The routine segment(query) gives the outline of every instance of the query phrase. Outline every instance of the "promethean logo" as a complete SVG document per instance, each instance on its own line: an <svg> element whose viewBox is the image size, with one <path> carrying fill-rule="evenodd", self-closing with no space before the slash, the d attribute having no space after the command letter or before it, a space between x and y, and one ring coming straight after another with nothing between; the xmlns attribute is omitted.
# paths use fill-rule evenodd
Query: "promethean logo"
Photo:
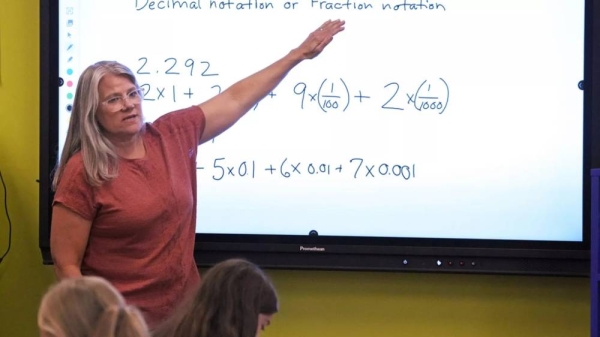
<svg viewBox="0 0 600 337"><path fill-rule="evenodd" d="M301 251L313 251L324 252L325 250L325 248L323 247L308 247L300 246L299 249Z"/></svg>

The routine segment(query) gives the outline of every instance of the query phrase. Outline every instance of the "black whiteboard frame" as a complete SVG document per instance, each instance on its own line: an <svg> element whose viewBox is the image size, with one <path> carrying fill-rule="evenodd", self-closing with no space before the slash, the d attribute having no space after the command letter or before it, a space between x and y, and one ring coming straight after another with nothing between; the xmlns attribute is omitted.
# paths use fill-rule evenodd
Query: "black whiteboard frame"
<svg viewBox="0 0 600 337"><path fill-rule="evenodd" d="M600 132L591 132L600 129L600 0L585 0L584 98L583 185L583 215L582 232L584 240L580 243L562 242L487 240L473 240L400 238L251 235L196 234L195 258L198 266L208 266L229 257L245 257L266 268L335 270L413 271L426 272L589 276L590 222L590 170L594 167L600 167ZM43 264L52 264L49 240L50 232L52 194L51 185L51 174L58 157L58 52L58 0L40 0L40 156L39 243Z"/></svg>

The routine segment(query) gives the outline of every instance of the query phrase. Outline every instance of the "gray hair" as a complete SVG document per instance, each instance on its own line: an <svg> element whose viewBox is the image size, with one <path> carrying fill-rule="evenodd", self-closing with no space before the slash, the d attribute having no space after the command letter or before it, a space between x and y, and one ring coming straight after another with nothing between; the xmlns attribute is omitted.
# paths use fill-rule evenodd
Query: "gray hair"
<svg viewBox="0 0 600 337"><path fill-rule="evenodd" d="M114 147L108 138L104 135L96 117L97 112L100 102L98 86L101 80L106 74L122 75L128 78L139 89L134 73L126 66L114 61L100 61L88 67L81 75L78 82L65 144L53 178L52 187L55 191L61 178L65 165L74 154L81 151L87 180L92 186L100 186L103 182L108 181L116 177L118 173L118 156Z"/></svg>

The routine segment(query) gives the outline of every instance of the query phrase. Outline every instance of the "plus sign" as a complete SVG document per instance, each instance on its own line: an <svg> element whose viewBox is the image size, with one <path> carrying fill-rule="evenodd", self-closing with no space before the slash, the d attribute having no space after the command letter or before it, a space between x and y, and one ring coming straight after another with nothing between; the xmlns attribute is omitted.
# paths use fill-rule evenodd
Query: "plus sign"
<svg viewBox="0 0 600 337"><path fill-rule="evenodd" d="M359 102L362 103L362 99L364 98L367 99L371 97L369 96L367 96L363 95L361 90L359 90L357 96L354 96L354 97L359 99Z"/></svg>
<svg viewBox="0 0 600 337"><path fill-rule="evenodd" d="M273 172L274 171L276 170L276 167L275 169L271 163L268 168L265 168L265 171L269 171L272 176Z"/></svg>

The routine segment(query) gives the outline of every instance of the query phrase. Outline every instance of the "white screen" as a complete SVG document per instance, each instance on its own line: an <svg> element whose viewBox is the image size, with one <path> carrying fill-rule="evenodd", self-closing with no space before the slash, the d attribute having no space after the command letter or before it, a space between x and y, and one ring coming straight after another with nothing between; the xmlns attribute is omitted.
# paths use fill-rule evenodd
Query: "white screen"
<svg viewBox="0 0 600 337"><path fill-rule="evenodd" d="M147 93L142 107L148 122L167 112L197 104L285 55L326 19L345 19L346 27L316 59L306 61L294 68L276 89L227 132L198 148L198 233L275 234L306 235L313 229L321 235L436 238L582 241L583 92L577 86L583 78L584 1L544 0L476 0L331 2L303 0L293 2L244 0L239 2L208 1L62 0L60 7L60 75L66 82L60 89L60 149L63 144L70 115L69 109L80 72L99 60L116 60L130 67Z"/></svg>

